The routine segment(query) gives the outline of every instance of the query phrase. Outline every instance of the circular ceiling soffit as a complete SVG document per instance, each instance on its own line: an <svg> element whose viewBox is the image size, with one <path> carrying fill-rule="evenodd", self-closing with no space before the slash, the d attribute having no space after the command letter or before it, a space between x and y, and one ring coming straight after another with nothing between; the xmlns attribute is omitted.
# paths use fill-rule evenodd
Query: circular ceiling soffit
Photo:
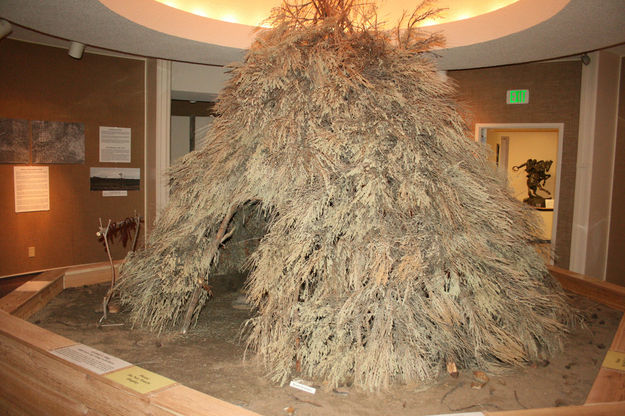
<svg viewBox="0 0 625 416"><path fill-rule="evenodd" d="M142 0L100 0L98 1L115 13L135 23L156 31L181 38L233 48L246 49L250 47L258 27L250 25L226 21L200 15L172 7L164 3L175 4L175 0L166 1ZM542 2L540 7L536 8L536 2L532 0L517 0L510 4L510 0L506 0L507 6L476 16L446 23L429 25L423 28L428 31L441 32L447 38L446 47L451 48L485 42L525 30L549 19L562 10L571 0L553 0ZM386 7L395 7L389 10L390 16L400 16L403 10L398 9L406 2L391 1L382 3ZM247 1L240 1L237 7L232 7L233 13L223 17L232 19L237 15L244 15ZM440 0L441 6L454 7L452 0ZM472 3L480 3L480 0L461 0L465 8ZM279 5L280 0L267 0L263 3ZM267 6L266 15L269 16L271 7ZM397 18L388 18L391 22Z"/></svg>

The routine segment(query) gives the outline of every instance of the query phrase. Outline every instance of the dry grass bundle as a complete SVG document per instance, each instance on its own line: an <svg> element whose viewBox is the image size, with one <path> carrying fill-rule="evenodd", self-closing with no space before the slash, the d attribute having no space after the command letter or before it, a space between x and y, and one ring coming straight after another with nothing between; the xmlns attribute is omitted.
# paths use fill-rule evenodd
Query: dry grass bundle
<svg viewBox="0 0 625 416"><path fill-rule="evenodd" d="M155 227L146 250L129 256L119 288L124 302L132 307L133 322L159 331L179 324L196 290L218 262L220 244L231 231L228 224L234 211L253 202L269 217L267 231L251 259L247 294L259 313L247 323L247 343L264 361L273 380L283 383L289 380L297 362L306 376L328 381L333 386L348 382L367 389L381 389L394 382L406 382L436 377L450 360L461 366L488 369L532 361L556 351L573 315L531 243L537 237L539 220L513 197L484 155L484 150L470 139L454 97L454 87L439 76L427 52L440 38L421 35L415 24L430 12L413 13L406 28L389 34L378 29L373 9L343 0L314 0L308 3L276 9L272 17L273 29L261 32L242 65L236 66L218 104L218 113L207 148L190 154L171 169L172 198ZM196 315L207 296L202 293L194 310Z"/></svg>

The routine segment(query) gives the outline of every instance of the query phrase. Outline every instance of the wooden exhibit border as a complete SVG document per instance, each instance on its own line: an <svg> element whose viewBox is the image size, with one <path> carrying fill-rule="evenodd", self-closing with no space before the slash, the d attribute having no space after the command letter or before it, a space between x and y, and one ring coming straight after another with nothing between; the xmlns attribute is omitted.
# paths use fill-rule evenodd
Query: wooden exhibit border
<svg viewBox="0 0 625 416"><path fill-rule="evenodd" d="M603 304L617 310L625 312L625 287L593 278L561 268L554 266L548 266L549 270L553 276L557 278L564 289L583 296Z"/></svg>
<svg viewBox="0 0 625 416"><path fill-rule="evenodd" d="M165 416L198 415L231 416L261 416L256 413L184 386L171 380L167 386L147 393L141 393L115 381L103 374L99 374L66 360L51 352L56 349L82 345L76 342L34 325L24 320L43 307L65 288L110 281L110 265L104 263L96 265L67 268L45 272L0 299L0 353L4 358L0 363L0 414L59 415L142 415ZM552 408L486 412L480 414L491 416L564 416L581 415L585 416L624 415L625 411L625 370L608 368L603 364L584 405ZM588 278L559 268L551 268L551 272L565 288L620 310L625 310L625 288ZM621 321L608 354L625 354L625 316Z"/></svg>

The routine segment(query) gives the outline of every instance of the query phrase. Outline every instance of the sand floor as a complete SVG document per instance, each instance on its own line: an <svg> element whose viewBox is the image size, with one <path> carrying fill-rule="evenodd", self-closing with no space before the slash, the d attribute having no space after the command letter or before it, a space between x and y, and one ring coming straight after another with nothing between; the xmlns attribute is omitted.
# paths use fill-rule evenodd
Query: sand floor
<svg viewBox="0 0 625 416"><path fill-rule="evenodd" d="M107 284L65 290L29 320L35 324L169 378L190 387L264 415L390 415L399 416L562 406L580 404L584 402L621 318L621 313L582 298L574 298L575 304L582 308L587 318L587 328L577 330L567 339L564 352L547 361L508 371L503 374L487 374L488 382L480 389L472 388L475 368L461 370L458 379L446 375L430 383L396 386L386 392L370 393L347 387L331 390L320 384L315 395L286 386L282 387L269 381L251 353L244 361L244 346L240 339L241 324L250 316L249 310L232 308L239 294L229 288L215 289L215 298L208 303L195 326L186 335L174 334L158 335L129 327L125 310L110 316L105 326L97 327L102 312L96 312L107 288Z"/></svg>

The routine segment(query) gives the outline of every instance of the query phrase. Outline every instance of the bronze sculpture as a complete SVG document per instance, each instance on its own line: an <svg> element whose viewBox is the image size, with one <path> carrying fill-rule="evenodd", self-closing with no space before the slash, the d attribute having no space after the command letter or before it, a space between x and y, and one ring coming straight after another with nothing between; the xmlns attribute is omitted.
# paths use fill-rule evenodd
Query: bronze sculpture
<svg viewBox="0 0 625 416"><path fill-rule="evenodd" d="M553 162L552 160L543 160L529 159L524 163L517 166L513 166L512 169L515 172L524 166L527 174L528 198L524 199L524 202L535 207L545 207L545 198L537 193L538 190L542 190L551 196L551 192L544 188L545 182L552 176L546 172L548 172Z"/></svg>

